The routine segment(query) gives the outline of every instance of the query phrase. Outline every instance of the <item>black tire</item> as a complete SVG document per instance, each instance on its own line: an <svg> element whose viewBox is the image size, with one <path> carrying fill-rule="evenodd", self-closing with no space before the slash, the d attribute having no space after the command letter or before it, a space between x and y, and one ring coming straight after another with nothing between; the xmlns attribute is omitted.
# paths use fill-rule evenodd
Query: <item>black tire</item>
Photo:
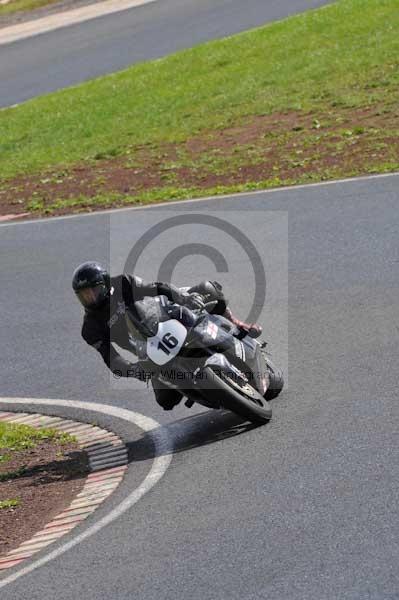
<svg viewBox="0 0 399 600"><path fill-rule="evenodd" d="M266 362L269 373L270 383L268 388L264 396L267 401L271 400L275 398L279 395L282 390L284 386L284 382L283 371L277 368L271 360L267 354L263 353L263 356Z"/></svg>
<svg viewBox="0 0 399 600"><path fill-rule="evenodd" d="M244 390L239 392L240 388L236 382L232 381L228 382L227 376L223 374L219 375L214 370L209 367L205 367L201 387L207 390L207 394L208 398L213 398L223 407L244 418L253 423L259 424L263 424L269 421L272 416L272 410L268 403L259 392L250 386L251 394L246 395Z"/></svg>

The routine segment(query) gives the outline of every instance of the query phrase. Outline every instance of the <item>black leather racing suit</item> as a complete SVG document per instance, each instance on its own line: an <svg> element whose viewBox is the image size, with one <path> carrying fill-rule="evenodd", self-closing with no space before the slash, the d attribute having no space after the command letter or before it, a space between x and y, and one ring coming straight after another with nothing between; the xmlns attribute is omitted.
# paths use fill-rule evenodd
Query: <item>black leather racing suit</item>
<svg viewBox="0 0 399 600"><path fill-rule="evenodd" d="M99 352L109 369L119 377L134 377L145 380L145 374L138 363L132 363L124 359L115 348L114 343L126 350L132 351L132 347L129 342L129 336L125 317L126 307L137 301L141 300L146 296L164 295L169 299L178 303L182 298L182 293L180 289L170 284L160 282L144 283L141 278L128 275L121 275L111 278L111 289L110 300L98 309L86 310L82 328L82 338ZM170 409L181 400L182 395L178 392L165 386L155 378L152 382L157 402L165 409ZM224 314L227 305L220 285L216 282L203 282L189 289L189 292L205 293L211 291L219 302L212 311L217 314Z"/></svg>

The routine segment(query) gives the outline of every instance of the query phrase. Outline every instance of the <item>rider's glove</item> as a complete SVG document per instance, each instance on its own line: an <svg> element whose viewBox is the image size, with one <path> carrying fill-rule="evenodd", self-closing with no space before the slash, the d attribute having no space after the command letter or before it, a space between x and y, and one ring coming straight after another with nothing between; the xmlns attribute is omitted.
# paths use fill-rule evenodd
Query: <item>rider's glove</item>
<svg viewBox="0 0 399 600"><path fill-rule="evenodd" d="M205 304L203 298L200 294L196 293L183 293L182 295L183 303L184 305L193 310L200 310L204 308Z"/></svg>

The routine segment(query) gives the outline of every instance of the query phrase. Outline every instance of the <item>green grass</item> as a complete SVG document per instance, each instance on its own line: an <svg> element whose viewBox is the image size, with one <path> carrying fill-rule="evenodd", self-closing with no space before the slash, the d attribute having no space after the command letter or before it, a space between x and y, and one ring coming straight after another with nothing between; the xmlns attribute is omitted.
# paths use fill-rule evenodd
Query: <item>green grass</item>
<svg viewBox="0 0 399 600"><path fill-rule="evenodd" d="M9 460L13 452L35 447L39 443L45 440L53 440L57 443L64 444L74 441L74 438L68 434L58 432L54 429L49 428L37 429L26 425L22 425L7 423L0 423L0 463Z"/></svg>
<svg viewBox="0 0 399 600"><path fill-rule="evenodd" d="M0 5L0 18L2 15L6 15L18 12L23 12L35 9L47 5L52 4L58 0L12 0L8 4Z"/></svg>
<svg viewBox="0 0 399 600"><path fill-rule="evenodd" d="M13 508L19 506L20 502L20 500L18 499L9 499L1 501L0 502L0 510L2 509L6 509Z"/></svg>
<svg viewBox="0 0 399 600"><path fill-rule="evenodd" d="M399 0L341 0L334 4L220 41L208 43L157 61L140 64L122 72L102 78L28 102L20 106L0 111L0 178L4 180L14 176L97 158L114 157L129 151L134 157L134 146L169 141L180 142L203 130L227 127L247 116L293 110L324 111L329 107L358 107L373 103L392 105L398 99L399 77Z"/></svg>

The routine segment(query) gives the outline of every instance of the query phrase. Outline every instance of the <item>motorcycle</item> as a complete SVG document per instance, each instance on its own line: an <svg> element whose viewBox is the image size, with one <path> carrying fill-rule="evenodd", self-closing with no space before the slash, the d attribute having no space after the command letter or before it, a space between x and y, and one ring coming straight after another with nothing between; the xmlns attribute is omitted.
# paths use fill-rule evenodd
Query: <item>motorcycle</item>
<svg viewBox="0 0 399 600"><path fill-rule="evenodd" d="M132 348L148 377L156 377L165 385L181 392L187 398L185 404L189 409L196 403L212 409L227 409L253 423L264 424L272 418L272 412L269 401L280 393L284 384L282 371L275 367L265 349L266 345L246 335L223 316L209 313L217 302L209 302L200 309L193 310L170 301L164 296L156 296L137 301L126 310L126 319Z"/></svg>

